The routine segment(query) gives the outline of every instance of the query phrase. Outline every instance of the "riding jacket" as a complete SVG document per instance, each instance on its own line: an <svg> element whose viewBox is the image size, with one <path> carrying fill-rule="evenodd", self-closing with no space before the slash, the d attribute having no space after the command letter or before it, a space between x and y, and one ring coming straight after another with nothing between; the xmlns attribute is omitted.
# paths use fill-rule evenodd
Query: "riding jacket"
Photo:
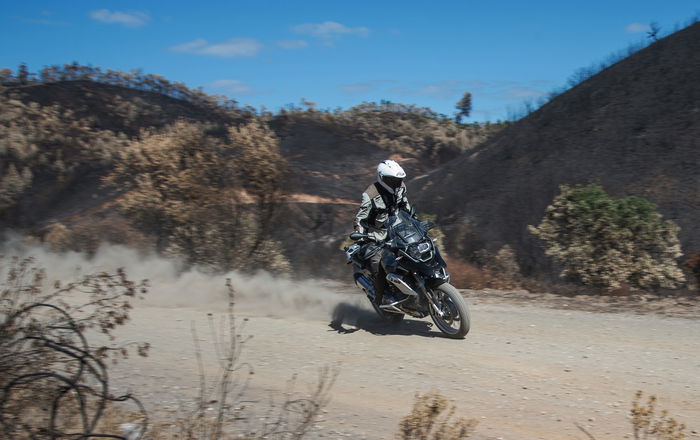
<svg viewBox="0 0 700 440"><path fill-rule="evenodd" d="M392 194L377 182L370 185L363 193L360 207L354 222L354 228L356 232L368 234L369 238L376 242L381 242L387 239L387 230L384 224L389 217L391 208L394 207L410 211L410 205L406 196L406 186L402 183L400 187Z"/></svg>

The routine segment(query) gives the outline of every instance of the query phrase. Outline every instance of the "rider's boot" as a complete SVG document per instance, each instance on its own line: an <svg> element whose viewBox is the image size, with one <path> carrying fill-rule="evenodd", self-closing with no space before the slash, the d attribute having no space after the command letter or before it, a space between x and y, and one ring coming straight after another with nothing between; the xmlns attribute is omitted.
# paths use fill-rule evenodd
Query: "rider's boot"
<svg viewBox="0 0 700 440"><path fill-rule="evenodd" d="M396 300L391 293L386 291L387 283L385 279L383 283L378 282L375 286L375 290L376 294L375 299L375 304L379 306L388 305L393 304Z"/></svg>
<svg viewBox="0 0 700 440"><path fill-rule="evenodd" d="M375 280L374 286L375 288L375 292L374 303L379 306L382 305L383 302L385 283L383 283L379 280Z"/></svg>

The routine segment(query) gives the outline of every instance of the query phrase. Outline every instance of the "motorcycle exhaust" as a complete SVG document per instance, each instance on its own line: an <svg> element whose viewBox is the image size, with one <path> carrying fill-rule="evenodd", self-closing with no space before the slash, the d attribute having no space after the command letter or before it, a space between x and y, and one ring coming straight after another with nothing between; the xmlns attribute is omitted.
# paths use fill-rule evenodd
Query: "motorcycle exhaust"
<svg viewBox="0 0 700 440"><path fill-rule="evenodd" d="M413 289L404 281L397 275L393 273L389 273L386 277L386 280L392 283L396 287L403 293L410 296L418 296L418 293Z"/></svg>
<svg viewBox="0 0 700 440"><path fill-rule="evenodd" d="M356 284L364 290L372 299L376 298L376 293L371 281L361 274L357 273L354 276Z"/></svg>

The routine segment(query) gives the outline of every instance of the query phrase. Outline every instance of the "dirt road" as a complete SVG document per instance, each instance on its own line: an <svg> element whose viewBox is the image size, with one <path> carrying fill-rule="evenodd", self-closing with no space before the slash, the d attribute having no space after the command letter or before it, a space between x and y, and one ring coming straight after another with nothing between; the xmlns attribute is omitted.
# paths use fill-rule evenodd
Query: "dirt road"
<svg viewBox="0 0 700 440"><path fill-rule="evenodd" d="M238 302L237 322L248 319L241 333L254 336L244 345L243 359L255 368L247 398L264 402L280 394L291 375L297 375L297 389L305 391L315 383L320 367L337 364L341 370L332 392L332 399L313 437L392 439L400 419L410 412L415 394L435 390L454 401L459 415L479 420L475 439L582 439L586 436L574 425L578 423L599 439L631 438L631 427L626 417L636 390L659 396L659 406L689 426L689 438L700 438L700 320L619 313L601 313L489 302L477 297L469 298L473 328L465 340L444 339L428 320L407 319L397 327L382 325L364 305L361 297L331 293L310 316L281 309L276 316L257 303ZM120 339L148 341L154 346L148 359L130 359L125 367L112 372L113 384L121 390L129 388L153 407L177 408L177 396L196 393L198 382L191 332L194 322L209 366L213 366L212 339L206 327L206 307L159 307L151 305L135 308L132 322L120 331ZM308 308L302 300L296 310ZM220 314L221 307L211 307Z"/></svg>

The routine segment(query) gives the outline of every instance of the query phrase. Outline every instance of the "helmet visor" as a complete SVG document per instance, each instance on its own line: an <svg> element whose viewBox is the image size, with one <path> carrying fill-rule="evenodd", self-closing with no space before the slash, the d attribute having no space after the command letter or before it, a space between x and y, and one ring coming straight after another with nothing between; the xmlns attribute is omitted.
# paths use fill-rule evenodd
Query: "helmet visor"
<svg viewBox="0 0 700 440"><path fill-rule="evenodd" d="M399 188L401 185L403 181L403 179L401 178L389 176L384 176L382 179L384 183L388 186L393 189Z"/></svg>

